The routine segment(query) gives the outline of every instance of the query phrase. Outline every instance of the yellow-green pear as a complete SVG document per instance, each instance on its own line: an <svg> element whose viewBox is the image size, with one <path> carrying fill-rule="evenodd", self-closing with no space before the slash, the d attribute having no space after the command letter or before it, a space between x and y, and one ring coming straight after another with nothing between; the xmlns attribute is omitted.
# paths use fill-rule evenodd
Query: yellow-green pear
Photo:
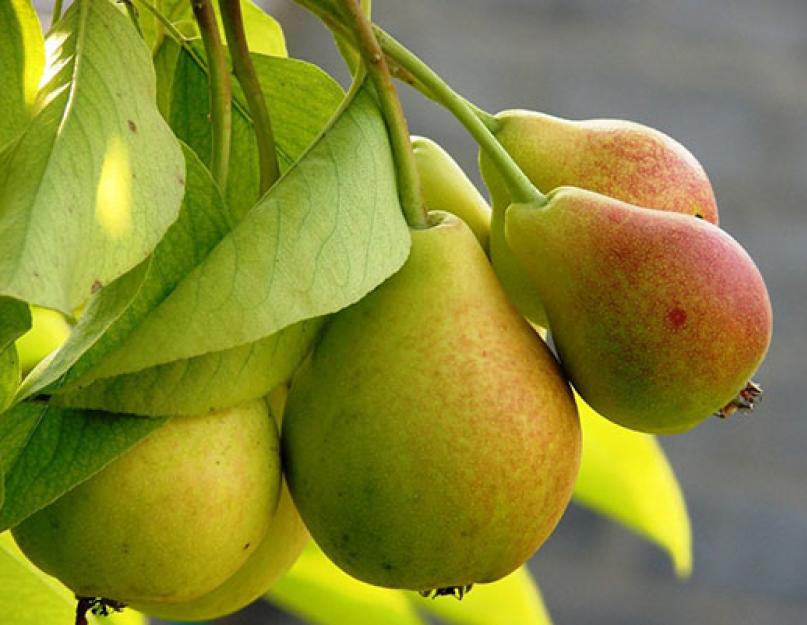
<svg viewBox="0 0 807 625"><path fill-rule="evenodd" d="M483 249L487 251L491 217L490 206L462 169L445 149L434 141L425 137L412 136L412 145L424 200L429 210L438 210L452 213L461 218L471 229L479 241Z"/></svg>
<svg viewBox="0 0 807 625"><path fill-rule="evenodd" d="M361 301L333 315L313 353L293 379L281 438L284 464L292 496L314 540L339 567L360 580L386 587L462 593L470 584L495 581L517 568L535 552L554 529L569 500L579 463L580 445L579 423L572 394L551 352L508 301L472 231L457 216L433 212L431 227L411 230L412 250L403 268Z"/></svg>
<svg viewBox="0 0 807 625"><path fill-rule="evenodd" d="M718 220L717 206L711 184L701 165L683 145L658 130L631 121L608 119L574 121L526 110L508 110L496 114L495 136L532 182L544 193L561 186L573 186L597 192L641 207L692 215L716 224ZM491 196L494 210L491 227L490 257L505 289L525 316L545 328L548 322L541 302L519 264L507 246L504 237L504 213L511 200L501 175L483 150L479 155L480 171Z"/></svg>
<svg viewBox="0 0 807 625"><path fill-rule="evenodd" d="M266 593L277 580L288 571L301 554L310 537L294 505L285 482L281 486L280 502L273 514L265 535L249 558L231 577L214 590L188 602L180 603L137 604L132 607L156 617L176 621L203 621L215 619L242 609ZM281 385L271 393L268 399L271 412L279 428L281 426L283 409L286 400L287 386Z"/></svg>
<svg viewBox="0 0 807 625"><path fill-rule="evenodd" d="M129 604L168 604L188 601L216 589L239 569L262 541L279 498L280 467L277 432L263 400L255 400L235 407L200 416L176 417L95 475L11 530L22 551L42 570L58 578L78 596L100 597Z"/></svg>
<svg viewBox="0 0 807 625"><path fill-rule="evenodd" d="M43 359L56 349L60 347L70 334L71 328L63 314L57 311L31 305L32 327L16 341L17 348L20 359L20 366L23 372L30 371Z"/></svg>

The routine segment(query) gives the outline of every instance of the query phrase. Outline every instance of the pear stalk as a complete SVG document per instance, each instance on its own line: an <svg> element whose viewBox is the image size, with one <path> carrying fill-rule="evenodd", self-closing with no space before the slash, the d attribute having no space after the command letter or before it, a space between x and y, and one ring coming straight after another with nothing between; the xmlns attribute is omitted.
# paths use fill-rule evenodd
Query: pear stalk
<svg viewBox="0 0 807 625"><path fill-rule="evenodd" d="M440 76L413 53L384 31L373 24L372 29L384 56L394 59L396 66L404 71L395 72L397 76L451 112L468 131L487 154L500 172L514 202L542 205L546 203L546 198L530 181L514 161L498 142L493 134L499 124L495 117L469 102L449 86ZM295 0L301 5L318 15L329 28L343 35L345 30L329 0Z"/></svg>
<svg viewBox="0 0 807 625"><path fill-rule="evenodd" d="M259 192L262 196L279 177L279 167L271 121L262 90L250 54L244 26L240 2L235 2L228 0L219 0L219 5L235 76L242 88L253 122L257 142L259 162Z"/></svg>
<svg viewBox="0 0 807 625"><path fill-rule="evenodd" d="M222 190L226 187L229 165L231 134L232 95L228 68L211 0L191 0L192 9L201 34L207 58L210 83L210 101L212 132L212 150L210 168L214 179Z"/></svg>
<svg viewBox="0 0 807 625"><path fill-rule="evenodd" d="M375 87L381 109L388 128L398 176L398 192L406 220L411 227L418 228L426 227L428 221L425 206L420 189L420 184L409 134L408 125L399 100L384 56L374 34L370 23L362 7L353 0L342 0L341 4L352 25L352 34L367 71Z"/></svg>

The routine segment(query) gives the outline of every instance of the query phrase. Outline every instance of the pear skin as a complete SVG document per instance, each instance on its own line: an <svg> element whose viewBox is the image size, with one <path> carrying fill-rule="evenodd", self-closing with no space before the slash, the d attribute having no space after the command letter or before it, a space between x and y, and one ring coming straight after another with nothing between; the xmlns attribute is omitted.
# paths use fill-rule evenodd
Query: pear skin
<svg viewBox="0 0 807 625"><path fill-rule="evenodd" d="M597 192L641 207L692 215L716 224L718 220L717 206L711 184L701 165L685 147L662 132L640 124L622 120L602 119L574 121L525 110L508 110L495 115L500 125L495 132L497 138L535 185L544 192L563 186L573 186ZM504 213L511 200L501 176L485 153L481 151L479 159L481 173L491 196L494 214L492 222L490 253L493 264L508 293L525 316L544 328L548 322L539 298L528 286L527 279L504 242Z"/></svg>
<svg viewBox="0 0 807 625"><path fill-rule="evenodd" d="M79 596L102 597L127 604L187 602L218 587L242 566L263 539L278 500L280 488L280 464L277 432L269 417L265 401L259 400L202 416L176 417L107 467L13 529L14 538L26 556L43 571L58 578Z"/></svg>
<svg viewBox="0 0 807 625"><path fill-rule="evenodd" d="M549 194L549 202L541 207L514 203L506 213L506 241L530 276L547 312L553 339L567 374L582 397L598 412L620 425L645 432L670 433L685 431L725 406L742 390L765 356L770 341L772 321L771 305L763 279L751 258L731 236L709 222L676 213L648 210L585 190L562 186Z"/></svg>
<svg viewBox="0 0 807 625"><path fill-rule="evenodd" d="M216 619L240 610L264 595L278 579L288 571L301 554L310 537L294 505L284 479L277 509L273 513L266 534L247 561L228 579L216 589L191 601L182 603L137 604L133 608L159 618L174 621L204 621ZM283 408L288 390L284 384L274 390L268 398L270 410L278 427L281 427Z"/></svg>
<svg viewBox="0 0 807 625"><path fill-rule="evenodd" d="M547 539L568 504L579 464L580 432L574 399L553 355L507 299L473 233L460 219L445 213L432 213L433 226L412 232L412 252L401 270L362 300L332 316L317 347L292 382L282 437L282 456L292 496L314 540L337 565L356 578L380 586L418 590L463 589L472 583L493 581L516 569Z"/></svg>
<svg viewBox="0 0 807 625"><path fill-rule="evenodd" d="M487 251L491 217L491 208L477 189L454 159L439 144L425 137L412 136L412 145L425 203L429 209L449 212L459 217L470 227L483 249Z"/></svg>

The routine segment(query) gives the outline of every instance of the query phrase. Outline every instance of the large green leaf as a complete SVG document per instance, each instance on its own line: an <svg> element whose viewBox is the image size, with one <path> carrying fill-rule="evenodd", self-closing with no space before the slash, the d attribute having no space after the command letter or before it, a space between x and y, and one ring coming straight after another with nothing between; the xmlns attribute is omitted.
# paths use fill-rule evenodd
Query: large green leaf
<svg viewBox="0 0 807 625"><path fill-rule="evenodd" d="M106 0L77 0L51 32L46 43L49 52L45 83L37 98L35 115L22 134L0 155L0 292L22 300L70 313L98 289L145 259L177 215L184 189L184 165L180 148L156 108L154 70L147 50L126 16Z"/></svg>
<svg viewBox="0 0 807 625"><path fill-rule="evenodd" d="M318 141L246 216L176 287L93 371L93 379L109 377L254 342L300 321L332 313L360 299L400 267L408 254L409 234L398 204L394 170L386 130L372 93L362 88Z"/></svg>
<svg viewBox="0 0 807 625"><path fill-rule="evenodd" d="M405 592L381 588L360 582L340 570L326 558L311 540L303 553L289 572L274 585L266 595L267 600L289 612L298 616L315 625L425 625Z"/></svg>
<svg viewBox="0 0 807 625"><path fill-rule="evenodd" d="M44 43L41 28L34 8L29 0L4 0L0 5L0 83L0 112L0 146L2 146L22 131L30 118L30 113L44 65Z"/></svg>
<svg viewBox="0 0 807 625"><path fill-rule="evenodd" d="M271 119L279 163L283 172L295 161L328 122L344 97L341 87L329 76L318 67L304 61L253 54L253 61ZM208 81L201 44L196 41L191 50L183 50L180 54L173 79L169 118L171 126L178 136L195 150L205 163L209 163L211 152L211 129L209 120ZM226 193L226 199L236 219L240 219L259 199L258 153L254 129L243 94L237 82L233 79L235 105L233 114L231 156ZM171 48L169 44L164 54L169 56Z"/></svg>
<svg viewBox="0 0 807 625"><path fill-rule="evenodd" d="M22 402L0 416L0 466L5 474L5 500L0 513L0 530L12 527L94 474L166 421L161 419L146 419L127 415L60 409L41 403Z"/></svg>
<svg viewBox="0 0 807 625"><path fill-rule="evenodd" d="M0 614L5 625L66 625L74 622L76 600L73 594L57 580L47 575L33 566L25 557L14 542L9 532L0 533ZM146 617L127 609L122 613L103 618L88 615L88 621L93 625L146 625Z"/></svg>
<svg viewBox="0 0 807 625"><path fill-rule="evenodd" d="M279 23L250 0L241 0L244 27L249 47L252 52L281 57L287 55L285 39ZM159 22L138 0L134 0L135 5L139 7L141 15L141 24L145 40L156 51L164 42L165 33L161 29ZM163 15L175 24L180 23L184 25L193 22L191 3L187 0L163 0L160 4ZM219 14L218 3L213 3L219 25L222 38L224 38L224 33Z"/></svg>
<svg viewBox="0 0 807 625"><path fill-rule="evenodd" d="M551 625L551 620L538 589L528 569L524 566L509 575L493 583L475 585L464 597L461 601L454 601L447 597L423 598L413 593L409 595L418 607L452 625Z"/></svg>
<svg viewBox="0 0 807 625"><path fill-rule="evenodd" d="M580 472L574 491L574 499L578 502L616 520L656 543L668 552L678 575L684 577L690 575L692 563L691 529L684 498L674 473L664 453L655 437L626 429L612 423L599 415L577 396L577 401L583 433L583 448Z"/></svg>
<svg viewBox="0 0 807 625"><path fill-rule="evenodd" d="M217 188L208 171L191 150L184 147L187 166L187 189L178 218L155 249L150 259L100 292L90 305L66 343L46 367L40 367L23 384L20 398L35 394L47 388L52 393L88 384L93 379L92 370L121 344L142 319L170 293L189 271L198 264L231 229L232 225L225 205Z"/></svg>

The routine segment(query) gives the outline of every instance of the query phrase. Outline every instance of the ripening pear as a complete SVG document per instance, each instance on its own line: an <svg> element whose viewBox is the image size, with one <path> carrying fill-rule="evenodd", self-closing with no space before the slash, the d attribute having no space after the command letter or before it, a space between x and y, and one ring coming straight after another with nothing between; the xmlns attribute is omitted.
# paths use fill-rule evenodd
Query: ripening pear
<svg viewBox="0 0 807 625"><path fill-rule="evenodd" d="M32 327L16 341L17 349L19 354L21 371L26 372L31 370L43 359L61 346L70 334L71 328L63 314L57 311L43 308L36 306L31 306Z"/></svg>
<svg viewBox="0 0 807 625"><path fill-rule="evenodd" d="M717 225L718 219L717 207L711 184L701 165L685 147L662 132L634 122L609 119L574 121L525 110L509 110L497 114L496 137L524 172L539 189L546 191L563 186L573 186L597 192L639 206L697 216ZM548 321L540 301L529 285L529 281L507 247L504 238L504 213L511 200L502 178L485 153L480 152L480 172L491 194L494 211L491 228L490 255L494 266L508 293L526 317L545 327Z"/></svg>
<svg viewBox="0 0 807 625"><path fill-rule="evenodd" d="M176 417L82 484L33 515L12 530L20 549L43 571L58 578L78 596L101 597L129 604L166 604L190 601L220 586L243 565L263 539L279 498L280 470L278 436L264 400L257 400L201 416Z"/></svg>
<svg viewBox="0 0 807 625"><path fill-rule="evenodd" d="M492 582L517 568L546 540L567 506L579 464L580 429L573 397L551 352L508 301L471 229L454 215L431 212L431 227L412 230L412 252L401 270L359 302L333 316L314 351L293 380L281 438L284 464L292 496L314 540L337 565L358 579L381 586L422 591L460 589L477 582Z"/></svg>
<svg viewBox="0 0 807 625"><path fill-rule="evenodd" d="M278 506L272 515L265 535L252 554L238 570L220 586L200 597L181 603L134 604L133 608L159 618L174 621L203 621L212 620L240 610L264 595L278 579L288 571L301 554L310 537L299 515L284 480ZM287 386L281 385L268 397L270 410L278 427L281 427L283 409L287 393Z"/></svg>
<svg viewBox="0 0 807 625"><path fill-rule="evenodd" d="M647 432L670 433L685 431L731 402L745 386L766 354L771 335L772 313L765 284L751 258L731 236L709 222L676 213L649 210L585 190L562 186L549 194L546 205L514 204L506 212L506 237L515 256L526 269L546 309L554 341L567 375L584 400L602 415L623 426Z"/></svg>
<svg viewBox="0 0 807 625"><path fill-rule="evenodd" d="M412 145L424 200L429 210L437 210L449 212L459 217L470 227L483 249L487 251L491 217L490 206L454 159L439 144L425 137L412 136Z"/></svg>

